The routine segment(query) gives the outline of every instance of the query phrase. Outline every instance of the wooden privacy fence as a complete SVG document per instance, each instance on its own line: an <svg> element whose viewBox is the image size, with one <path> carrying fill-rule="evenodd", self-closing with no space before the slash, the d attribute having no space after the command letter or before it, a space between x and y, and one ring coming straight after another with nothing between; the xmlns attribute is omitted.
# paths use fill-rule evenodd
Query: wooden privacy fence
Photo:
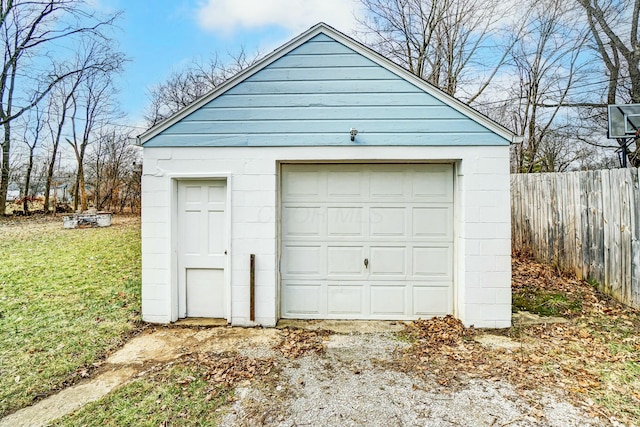
<svg viewBox="0 0 640 427"><path fill-rule="evenodd" d="M529 248L536 258L557 265L560 269L574 273L580 278L595 282L600 290L633 307L640 308L640 213L639 170L635 168L624 169L561 173L529 174L516 174L511 177L512 241L514 248Z"/></svg>

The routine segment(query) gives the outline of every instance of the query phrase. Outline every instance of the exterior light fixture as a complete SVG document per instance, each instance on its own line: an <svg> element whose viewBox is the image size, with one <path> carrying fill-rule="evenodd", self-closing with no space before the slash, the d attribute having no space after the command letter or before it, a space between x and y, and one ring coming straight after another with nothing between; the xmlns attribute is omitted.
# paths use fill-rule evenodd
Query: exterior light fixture
<svg viewBox="0 0 640 427"><path fill-rule="evenodd" d="M355 128L351 128L350 131L350 137L351 141L354 141L356 136L358 132Z"/></svg>

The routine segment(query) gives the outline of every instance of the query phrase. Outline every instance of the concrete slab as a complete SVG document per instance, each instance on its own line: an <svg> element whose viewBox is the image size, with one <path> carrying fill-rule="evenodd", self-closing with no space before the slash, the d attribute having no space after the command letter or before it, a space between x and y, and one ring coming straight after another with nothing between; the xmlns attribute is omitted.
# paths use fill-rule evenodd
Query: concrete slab
<svg viewBox="0 0 640 427"><path fill-rule="evenodd" d="M401 331L404 327L405 323L401 321L370 321L348 320L305 320L283 319L278 322L276 327L280 329L287 328L297 328L309 330L328 330L335 333L344 334L360 333L364 334L368 333L395 332Z"/></svg>
<svg viewBox="0 0 640 427"><path fill-rule="evenodd" d="M36 427L49 426L54 420L79 409L89 403L100 399L116 388L128 382L136 373L135 369L128 367L122 367L106 372L95 378L63 390L32 406L24 408L0 420L0 427Z"/></svg>
<svg viewBox="0 0 640 427"><path fill-rule="evenodd" d="M227 319L209 318L192 318L180 319L172 325L179 326L186 326L190 327L194 326L203 327L214 327L227 326L228 324Z"/></svg>

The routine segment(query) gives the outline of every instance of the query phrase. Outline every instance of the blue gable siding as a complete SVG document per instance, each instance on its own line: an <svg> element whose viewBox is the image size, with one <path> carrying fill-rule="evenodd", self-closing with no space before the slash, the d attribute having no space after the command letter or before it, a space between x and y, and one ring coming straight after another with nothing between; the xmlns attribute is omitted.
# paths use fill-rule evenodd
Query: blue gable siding
<svg viewBox="0 0 640 427"><path fill-rule="evenodd" d="M144 146L272 146L333 145L509 145L508 141L411 83L324 34L319 34L236 85L149 140ZM350 140L349 131L353 127L359 131L354 143Z"/></svg>

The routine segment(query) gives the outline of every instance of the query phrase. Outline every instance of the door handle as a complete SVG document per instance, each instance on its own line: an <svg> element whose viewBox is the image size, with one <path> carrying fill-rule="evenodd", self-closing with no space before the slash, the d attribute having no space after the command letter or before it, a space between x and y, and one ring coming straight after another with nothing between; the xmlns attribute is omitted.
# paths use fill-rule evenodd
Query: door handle
<svg viewBox="0 0 640 427"><path fill-rule="evenodd" d="M364 264L365 268L368 268L369 261L366 257L364 260Z"/></svg>

